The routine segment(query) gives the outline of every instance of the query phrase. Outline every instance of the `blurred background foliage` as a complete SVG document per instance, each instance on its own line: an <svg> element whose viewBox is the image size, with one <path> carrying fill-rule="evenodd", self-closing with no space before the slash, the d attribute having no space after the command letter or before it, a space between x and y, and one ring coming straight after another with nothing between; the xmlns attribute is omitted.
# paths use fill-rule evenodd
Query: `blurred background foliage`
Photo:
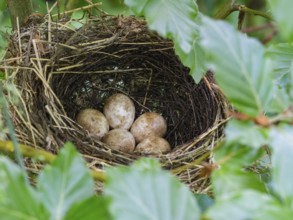
<svg viewBox="0 0 293 220"><path fill-rule="evenodd" d="M129 15L131 13L123 3L123 0L59 0L59 6L61 13L65 9L70 9L82 7L87 5L91 2L94 3L101 2L102 4L99 8L107 13L114 15L123 14ZM1 0L0 3L0 60L1 60L5 51L5 47L10 33L11 33L11 24L8 12L6 6L6 0ZM271 33L267 31L266 32L266 28L261 28L257 28L264 25L268 21L261 17L252 15L246 14L243 25L243 29L248 28L252 29L248 34L259 39L267 38L265 37ZM210 16L215 16L219 10L224 7L225 4L230 4L232 0L198 0L197 2L201 12ZM252 9L267 12L266 1L264 0L238 0L234 2L241 5L242 4ZM33 0L34 9L36 13L46 14L47 10L46 2L48 2L49 7L53 5L57 0ZM238 12L234 12L225 19L237 26L238 18ZM77 13L73 13L73 17L77 19L83 17L83 13L80 11ZM57 7L55 7L53 14L57 13ZM93 10L93 14L97 13L97 10ZM257 31L252 31L255 29Z"/></svg>

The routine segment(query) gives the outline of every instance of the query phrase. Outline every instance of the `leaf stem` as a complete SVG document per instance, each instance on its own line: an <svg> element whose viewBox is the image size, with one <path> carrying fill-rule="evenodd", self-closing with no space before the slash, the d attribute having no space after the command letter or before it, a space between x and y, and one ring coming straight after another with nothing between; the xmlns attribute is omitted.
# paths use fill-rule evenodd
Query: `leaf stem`
<svg viewBox="0 0 293 220"><path fill-rule="evenodd" d="M218 19L224 19L230 15L232 13L236 11L243 12L263 17L269 20L273 20L272 16L264 12L259 11L249 8L244 5L240 5L236 4L227 3L216 13L215 18Z"/></svg>
<svg viewBox="0 0 293 220"><path fill-rule="evenodd" d="M51 163L56 157L56 155L42 149L38 149L34 147L28 146L23 144L19 144L19 149L23 156L36 159L36 160L47 163ZM13 142L0 140L0 151L6 153L10 154L14 152ZM106 178L106 176L104 172L103 171L93 170L92 168L91 173L92 178L97 181L105 182Z"/></svg>

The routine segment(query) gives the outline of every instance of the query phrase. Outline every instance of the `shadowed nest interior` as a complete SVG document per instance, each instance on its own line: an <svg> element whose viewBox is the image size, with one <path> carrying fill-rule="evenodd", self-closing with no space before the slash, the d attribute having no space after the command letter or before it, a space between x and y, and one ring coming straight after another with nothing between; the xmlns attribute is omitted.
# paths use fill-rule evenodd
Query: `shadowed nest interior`
<svg viewBox="0 0 293 220"><path fill-rule="evenodd" d="M116 92L127 94L135 104L137 117L144 112L153 111L160 113L167 121L168 129L166 137L172 147L172 151L165 155L156 156L160 159L163 167L170 170L191 187L192 191L204 191L208 178L201 175L202 161L209 163L211 159L211 151L222 135L222 129L227 117L227 102L213 80L213 74L209 72L197 85L189 74L189 69L183 66L174 51L172 42L161 38L156 33L149 31L146 24L143 20L132 17L121 17L103 16L90 19L81 27L77 29L72 27L72 21L54 22L46 20L38 24L32 23L18 34L12 35L7 58L1 64L20 91L21 112L19 106L11 105L11 111L19 141L25 144L43 148L56 153L66 140L73 142L88 161L89 165L101 169L105 166L111 165L128 164L143 155L125 153L111 150L104 144L90 137L87 132L75 123L75 117L79 110L90 107L102 111L105 99Z"/></svg>

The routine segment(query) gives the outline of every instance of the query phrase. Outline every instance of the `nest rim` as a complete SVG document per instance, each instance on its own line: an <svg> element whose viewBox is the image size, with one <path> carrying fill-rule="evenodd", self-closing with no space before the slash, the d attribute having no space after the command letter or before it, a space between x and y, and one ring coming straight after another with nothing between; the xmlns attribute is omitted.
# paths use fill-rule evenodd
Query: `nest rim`
<svg viewBox="0 0 293 220"><path fill-rule="evenodd" d="M172 42L161 38L155 33L149 31L144 20L132 17L102 16L91 20L94 25L90 26L90 22L84 25L87 27L102 27L109 22L116 25L115 30L109 30L104 37L92 38L88 41L77 43L77 38L66 36L70 39L61 41L63 45L59 42L40 40L45 45L51 46L47 52L43 55L42 46L35 41L32 45L31 34L38 32L40 37L44 31L48 37L50 21L46 20L41 24L29 26L21 33L27 33L27 47L31 44L30 49L14 47L19 44L17 33L11 40L11 57L17 57L21 50L29 59L20 58L22 65L16 64L12 58L8 58L1 62L0 65L5 66L6 72L12 72L9 79L17 85L22 93L21 100L24 111L24 117L13 105L11 111L19 140L23 143L37 147L41 147L52 152L58 152L58 146L62 146L66 140L57 131L62 131L68 134L68 139L75 144L91 166L101 168L108 166L127 164L145 155L125 153L110 149L107 145L88 136L86 131L74 121L74 113L68 117L68 110L64 106L64 101L60 97L63 92L57 92L52 82L60 82L60 75L69 76L68 73L77 76L79 72L78 63L74 63L75 59L70 61L77 66L71 69L62 64L54 65L60 61L58 57L69 51L76 43L80 46L78 52L90 53L89 46L102 47L106 45L117 46L117 38L124 44L127 44L127 37L131 36L137 38L138 34L145 37L145 42L140 42L140 37L138 44L149 43L150 38L154 37L157 41L153 45L158 46L163 45L163 50L169 50L173 47ZM162 155L152 156L159 159L164 168L170 170L184 182L188 184L193 191L202 191L207 183L208 178L200 176L200 162L206 161L211 164L213 147L221 140L223 128L227 120L229 106L225 98L213 79L212 73L208 72L197 86L202 86L208 94L215 99L219 107L213 115L214 119L204 131L182 143L178 144L171 152ZM74 32L65 25L63 20L56 29L56 33L66 31L81 37L80 29ZM88 76L101 73L96 73L85 70L79 79L83 77L85 82ZM36 92L42 94L42 101L34 102ZM69 56L76 57L83 55L74 53ZM181 64L180 68L185 71L189 71ZM60 40L61 36L57 36L55 40ZM39 91L32 91L35 86ZM138 104L140 102L130 96ZM129 45L135 45L130 40ZM86 151L81 147L87 146ZM80 140L71 137L77 136ZM48 123L52 124L47 129ZM88 36L96 32L92 31ZM46 58L40 58L40 54ZM97 152L97 145L100 149ZM69 82L65 78L64 82ZM45 116L40 115L45 112Z"/></svg>

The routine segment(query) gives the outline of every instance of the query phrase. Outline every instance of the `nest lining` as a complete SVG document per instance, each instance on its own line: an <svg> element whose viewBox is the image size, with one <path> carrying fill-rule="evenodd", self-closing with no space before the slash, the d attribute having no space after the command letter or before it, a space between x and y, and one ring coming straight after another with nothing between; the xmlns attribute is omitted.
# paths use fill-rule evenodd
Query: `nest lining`
<svg viewBox="0 0 293 220"><path fill-rule="evenodd" d="M9 50L10 56L19 59L8 58L2 62L21 92L21 98L25 114L20 113L13 105L11 111L20 142L31 145L42 147L56 153L66 140L73 142L88 161L90 165L100 168L110 165L128 164L143 155L129 154L112 150L102 143L91 138L74 120L79 110L90 107L102 110L106 98L113 94L118 92L126 94L134 101L136 109L136 117L145 112L152 111L160 113L167 121L168 129L166 138L173 148L169 154L157 156L165 168L171 170L183 181L190 185L191 189L195 191L202 190L208 179L200 176L200 166L192 164L202 157L208 162L212 148L222 136L222 128L227 116L227 102L213 80L213 73L208 73L198 85L190 76L188 68L184 67L174 53L172 42L161 38L155 33L149 31L144 21L133 17L118 17L107 16L91 19L81 28L77 30L72 29L67 21L56 23L51 23L47 20L40 24L33 24L22 30L20 41L18 35L13 35Z"/></svg>

